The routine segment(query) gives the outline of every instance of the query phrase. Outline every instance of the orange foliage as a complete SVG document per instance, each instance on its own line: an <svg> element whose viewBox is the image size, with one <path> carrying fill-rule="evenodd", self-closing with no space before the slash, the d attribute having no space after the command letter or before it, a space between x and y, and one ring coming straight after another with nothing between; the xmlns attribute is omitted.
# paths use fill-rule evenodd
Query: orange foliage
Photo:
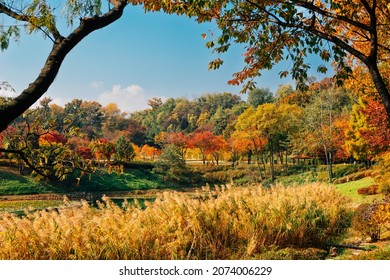
<svg viewBox="0 0 390 280"><path fill-rule="evenodd" d="M68 141L67 140L64 135L63 135L56 131L51 131L40 136L39 139L39 145L44 146L46 146L56 144L64 144Z"/></svg>
<svg viewBox="0 0 390 280"><path fill-rule="evenodd" d="M161 150L155 147L154 147L146 144L142 146L140 152L143 158L144 159L148 159L153 161L157 156L161 154Z"/></svg>
<svg viewBox="0 0 390 280"><path fill-rule="evenodd" d="M370 99L367 104L365 108L361 110L363 114L367 115L367 121L369 125L369 129L368 129L362 133L363 137L370 143L371 148L380 154L380 153L388 151L390 147L390 123L386 117L386 112L383 106L380 101Z"/></svg>

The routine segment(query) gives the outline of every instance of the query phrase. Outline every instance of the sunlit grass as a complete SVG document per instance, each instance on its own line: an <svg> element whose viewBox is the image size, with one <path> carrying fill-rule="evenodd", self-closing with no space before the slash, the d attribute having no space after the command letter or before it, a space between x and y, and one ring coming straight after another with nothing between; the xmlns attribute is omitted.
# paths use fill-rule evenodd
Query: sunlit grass
<svg viewBox="0 0 390 280"><path fill-rule="evenodd" d="M342 194L352 199L353 202L357 205L363 203L369 203L376 199L381 199L382 195L381 194L375 195L362 195L358 194L358 189L370 186L376 183L372 177L367 177L356 181L349 182L341 184L337 184L336 187L340 192Z"/></svg>

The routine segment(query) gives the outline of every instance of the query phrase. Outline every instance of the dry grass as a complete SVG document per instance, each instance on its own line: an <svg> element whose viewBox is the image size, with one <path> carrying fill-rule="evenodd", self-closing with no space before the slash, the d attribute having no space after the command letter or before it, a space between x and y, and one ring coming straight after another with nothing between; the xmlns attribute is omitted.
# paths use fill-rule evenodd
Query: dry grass
<svg viewBox="0 0 390 280"><path fill-rule="evenodd" d="M99 208L92 208L86 202L80 207L74 207L30 213L21 218L7 214L0 216L0 259L249 259L268 250L290 247L314 247L319 246L340 234L340 230L349 226L351 216L346 198L340 195L334 187L321 184L310 184L305 186L287 188L281 185L268 190L258 186L242 188L221 188L211 191L208 187L196 194L195 198L176 192L166 192L158 196L154 203L150 203L146 209L131 205L116 206L106 198Z"/></svg>

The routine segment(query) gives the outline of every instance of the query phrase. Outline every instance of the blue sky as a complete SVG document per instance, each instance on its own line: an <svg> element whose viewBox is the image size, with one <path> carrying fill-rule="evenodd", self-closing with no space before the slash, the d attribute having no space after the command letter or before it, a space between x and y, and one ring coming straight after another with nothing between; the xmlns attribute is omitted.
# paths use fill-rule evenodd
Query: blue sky
<svg viewBox="0 0 390 280"><path fill-rule="evenodd" d="M75 98L99 101L103 106L113 101L124 111L130 112L147 108L147 99L158 97L165 99L171 97L179 97L194 98L206 93L225 92L239 93L240 87L227 86L227 82L234 73L243 67L242 46L235 46L221 58L226 62L218 71L208 71L208 62L215 58L211 50L204 47L207 41L200 35L206 33L210 39L211 33L218 33L217 28L212 24L199 24L192 19L160 13L144 13L141 8L129 6L126 10L124 16L117 22L92 34L79 44L66 58L56 79L45 96L53 98L55 103L62 105ZM0 82L7 81L19 92L35 79L43 65L51 46L51 40L44 40L41 34L22 36L19 43L14 44L6 51L0 54ZM294 83L291 78L279 79L278 73L288 67L288 61L276 67L271 71L264 72L262 77L257 80L258 87L269 87L274 93L281 84Z"/></svg>

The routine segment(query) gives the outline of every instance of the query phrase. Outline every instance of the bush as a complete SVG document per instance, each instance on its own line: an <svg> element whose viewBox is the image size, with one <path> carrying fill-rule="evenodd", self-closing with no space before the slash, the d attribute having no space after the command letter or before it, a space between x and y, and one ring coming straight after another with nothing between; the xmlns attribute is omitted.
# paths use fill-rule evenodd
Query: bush
<svg viewBox="0 0 390 280"><path fill-rule="evenodd" d="M366 170L364 171L356 172L334 180L335 185L336 184L340 184L352 181L356 181L364 178L372 176L374 172L371 170Z"/></svg>
<svg viewBox="0 0 390 280"><path fill-rule="evenodd" d="M370 186L361 188L360 187L357 191L359 195L375 195L379 193L379 186L377 185L372 185Z"/></svg>
<svg viewBox="0 0 390 280"><path fill-rule="evenodd" d="M378 174L377 175L375 179L379 186L379 189L381 193L390 194L390 151L386 153L385 153L379 158L378 165L376 168Z"/></svg>
<svg viewBox="0 0 390 280"><path fill-rule="evenodd" d="M380 240L382 234L390 229L390 201L389 196L380 202L375 202L371 204L361 204L355 211L353 222L353 228L364 236L369 236L371 239L371 241L376 241Z"/></svg>
<svg viewBox="0 0 390 280"><path fill-rule="evenodd" d="M155 163L150 162L134 161L131 161L127 162L119 162L117 163L123 165L124 168L131 169L140 169L151 170L155 167L154 164Z"/></svg>
<svg viewBox="0 0 390 280"><path fill-rule="evenodd" d="M361 167L360 165L354 164L339 164L333 166L333 176L335 179L338 178L344 177L351 174L358 172Z"/></svg>
<svg viewBox="0 0 390 280"><path fill-rule="evenodd" d="M163 149L162 153L159 157L155 164L154 172L155 172L163 175L164 179L168 181L182 182L188 182L188 176L189 171L186 167L185 161L181 157L180 152L178 148L172 145L169 145Z"/></svg>

